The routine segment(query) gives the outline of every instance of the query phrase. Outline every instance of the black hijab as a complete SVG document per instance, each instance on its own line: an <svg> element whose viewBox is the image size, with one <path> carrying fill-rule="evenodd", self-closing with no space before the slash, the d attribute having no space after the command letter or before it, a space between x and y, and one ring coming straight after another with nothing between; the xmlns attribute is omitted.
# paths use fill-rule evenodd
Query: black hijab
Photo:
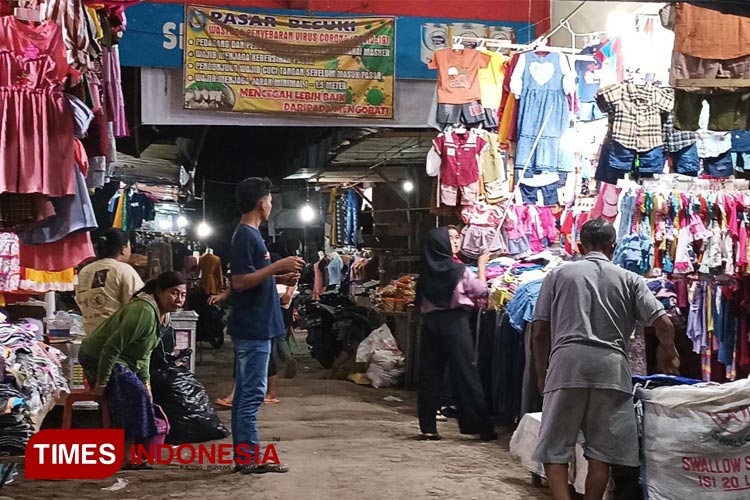
<svg viewBox="0 0 750 500"><path fill-rule="evenodd" d="M418 282L417 293L417 301L420 306L424 297L437 307L442 309L449 308L453 292L465 271L465 265L453 261L449 232L448 228L440 227L431 230L427 235L422 254L421 270Z"/></svg>

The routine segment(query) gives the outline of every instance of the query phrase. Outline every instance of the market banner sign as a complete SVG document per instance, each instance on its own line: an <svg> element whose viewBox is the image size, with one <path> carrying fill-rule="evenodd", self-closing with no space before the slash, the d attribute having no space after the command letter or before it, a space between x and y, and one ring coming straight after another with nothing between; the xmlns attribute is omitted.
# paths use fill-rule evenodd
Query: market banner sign
<svg viewBox="0 0 750 500"><path fill-rule="evenodd" d="M265 14L200 6L187 5L185 9L184 92L184 108L192 110L212 110L230 112L299 114L359 118L393 119L394 97L395 43L395 17L318 17Z"/></svg>
<svg viewBox="0 0 750 500"><path fill-rule="evenodd" d="M395 78L436 80L437 72L428 68L427 63L434 51L449 46L451 36L484 37L515 40L519 43L526 43L535 39L535 24L527 22L473 20L438 17L420 17L398 16L395 21L395 29L398 34L395 44ZM185 23L185 6L177 3L164 3L142 2L127 8L127 28L119 45L121 65L128 66L172 68L183 68L185 40L190 29ZM276 18L287 16L296 19L304 19L311 14L307 11L238 7L226 7L238 12L263 17L270 16ZM350 19L352 15L340 12L325 12L326 16L337 20ZM523 2L523 17L528 6L527 2ZM505 12L509 15L520 16L518 12ZM440 8L435 8L435 16L440 15Z"/></svg>

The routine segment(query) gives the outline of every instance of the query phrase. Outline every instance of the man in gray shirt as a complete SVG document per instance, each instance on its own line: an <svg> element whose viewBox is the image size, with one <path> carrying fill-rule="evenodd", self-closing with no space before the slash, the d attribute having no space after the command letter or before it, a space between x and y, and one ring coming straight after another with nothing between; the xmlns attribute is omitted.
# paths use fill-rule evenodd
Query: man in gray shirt
<svg viewBox="0 0 750 500"><path fill-rule="evenodd" d="M611 263L617 234L611 223L601 219L588 221L582 228L580 250L585 257L579 261L561 266L550 273L543 283L536 306L533 327L533 351L540 389L544 396L542 424L535 459L543 464L555 500L569 500L568 465L573 455L578 434L582 429L585 440L585 455L589 463L584 500L602 500L607 486L611 465L637 467L639 463L638 436L632 398L632 382L626 354L628 340L638 322L654 327L660 343L657 353L660 372L676 373L680 361L674 343L674 329L662 306L641 277Z"/></svg>

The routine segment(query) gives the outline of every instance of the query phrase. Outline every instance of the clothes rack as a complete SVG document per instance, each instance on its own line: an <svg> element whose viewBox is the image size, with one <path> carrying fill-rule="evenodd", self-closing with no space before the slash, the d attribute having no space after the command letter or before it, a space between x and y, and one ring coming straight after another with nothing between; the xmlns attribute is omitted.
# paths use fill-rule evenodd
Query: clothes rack
<svg viewBox="0 0 750 500"><path fill-rule="evenodd" d="M750 88L750 80L746 79L679 79L674 82L674 88L693 88L697 87L704 88Z"/></svg>
<svg viewBox="0 0 750 500"><path fill-rule="evenodd" d="M499 40L487 38L461 37L456 35L453 40L454 44L462 44L466 42L474 44L479 47L514 50L522 52L539 51L555 52L564 54L573 60L589 61L594 62L595 58L589 55L579 55L580 49L573 48L549 46L537 43L531 44L515 44L505 40Z"/></svg>

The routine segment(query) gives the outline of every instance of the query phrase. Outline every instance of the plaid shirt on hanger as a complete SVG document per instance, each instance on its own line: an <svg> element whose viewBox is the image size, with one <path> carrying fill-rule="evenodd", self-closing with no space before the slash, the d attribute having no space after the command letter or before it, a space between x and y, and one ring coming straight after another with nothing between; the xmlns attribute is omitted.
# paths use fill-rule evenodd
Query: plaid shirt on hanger
<svg viewBox="0 0 750 500"><path fill-rule="evenodd" d="M650 84L621 83L610 86L600 90L596 96L596 103L602 111L610 115L612 139L627 148L642 152L649 151L664 144L661 114L673 111L675 97L673 90L668 88L663 89Z"/></svg>
<svg viewBox="0 0 750 500"><path fill-rule="evenodd" d="M695 132L685 131L678 130L674 128L673 120L673 116L670 114L665 116L663 127L663 138L665 147L668 152L677 152L696 144L697 137Z"/></svg>

